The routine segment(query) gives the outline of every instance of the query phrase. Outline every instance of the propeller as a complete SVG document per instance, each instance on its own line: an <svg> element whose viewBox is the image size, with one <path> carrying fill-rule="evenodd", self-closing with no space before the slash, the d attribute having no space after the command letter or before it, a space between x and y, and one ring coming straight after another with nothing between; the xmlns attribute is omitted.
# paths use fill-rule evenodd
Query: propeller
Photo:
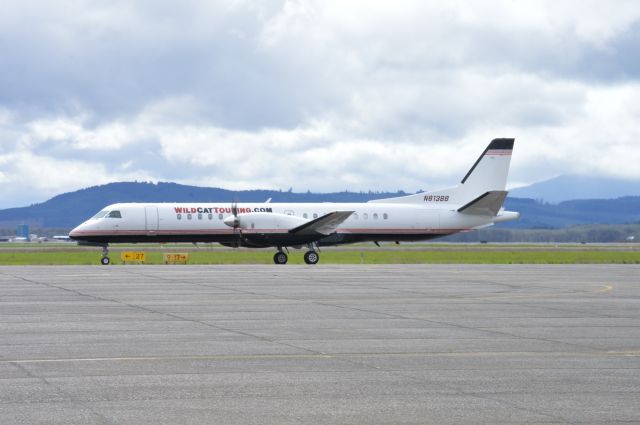
<svg viewBox="0 0 640 425"><path fill-rule="evenodd" d="M240 246L242 237L238 215L237 201L235 199L231 206L231 210L233 218L233 223L232 221L233 226L234 244L234 248L238 248Z"/></svg>
<svg viewBox="0 0 640 425"><path fill-rule="evenodd" d="M240 226L240 220L238 214L237 201L234 200L231 205L231 211L232 215L225 218L223 221L226 225L233 228L233 240L232 247L236 248L240 247L243 238L242 235L242 230Z"/></svg>

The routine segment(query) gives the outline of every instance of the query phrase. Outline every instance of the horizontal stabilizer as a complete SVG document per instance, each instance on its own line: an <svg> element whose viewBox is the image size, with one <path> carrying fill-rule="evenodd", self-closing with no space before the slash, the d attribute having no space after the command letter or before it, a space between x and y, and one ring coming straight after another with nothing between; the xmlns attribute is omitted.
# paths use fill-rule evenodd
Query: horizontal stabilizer
<svg viewBox="0 0 640 425"><path fill-rule="evenodd" d="M289 230L289 233L297 235L311 235L316 234L329 235L335 232L338 226L346 220L355 211L335 211L322 216L301 225Z"/></svg>
<svg viewBox="0 0 640 425"><path fill-rule="evenodd" d="M459 208L457 211L464 214L480 215L497 216L503 204L508 192L506 191L489 191L470 202Z"/></svg>

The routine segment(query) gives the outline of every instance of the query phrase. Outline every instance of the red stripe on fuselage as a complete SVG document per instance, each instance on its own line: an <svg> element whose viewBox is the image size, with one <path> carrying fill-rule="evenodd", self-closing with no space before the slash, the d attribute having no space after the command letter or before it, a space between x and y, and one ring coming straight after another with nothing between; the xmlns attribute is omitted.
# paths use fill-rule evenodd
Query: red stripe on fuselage
<svg viewBox="0 0 640 425"><path fill-rule="evenodd" d="M134 230L102 231L77 231L69 235L73 238L85 236L106 236L129 235L155 235L159 236L166 235L171 235L212 234L229 235L234 233L233 229L175 229L177 230L169 229L158 231ZM472 230L471 228L461 228L439 229L428 228L420 229L379 228L345 228L334 232L340 234L369 234L373 233L386 234L433 234L459 232L463 231ZM241 229L242 233L247 234L274 233L288 234L288 230L280 229Z"/></svg>

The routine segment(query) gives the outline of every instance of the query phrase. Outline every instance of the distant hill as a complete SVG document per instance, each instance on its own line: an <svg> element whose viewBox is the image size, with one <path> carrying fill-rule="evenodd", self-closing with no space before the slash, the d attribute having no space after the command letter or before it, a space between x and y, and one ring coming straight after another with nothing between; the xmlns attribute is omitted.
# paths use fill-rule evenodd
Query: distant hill
<svg viewBox="0 0 640 425"><path fill-rule="evenodd" d="M537 229L543 229L562 228L575 225L586 224L613 224L640 223L640 196L610 199L574 200L561 202L557 204L550 204L531 199L508 197L504 205L507 210L517 211L521 213L521 218L516 221L504 223L502 227Z"/></svg>
<svg viewBox="0 0 640 425"><path fill-rule="evenodd" d="M640 224L588 224L555 229L531 229L497 228L491 227L472 232L464 232L448 236L439 240L445 242L473 242L528 243L637 243L640 239ZM634 249L631 244L629 249Z"/></svg>
<svg viewBox="0 0 640 425"><path fill-rule="evenodd" d="M93 215L106 205L121 202L214 202L230 204L235 201L242 202L264 202L271 197L273 202L365 202L372 199L406 195L406 192L388 193L366 193L342 192L323 194L309 193L295 193L288 191L256 190L234 191L218 188L197 187L173 183L119 182L84 189L59 195L45 202L25 207L0 210L0 227L11 227L23 223L39 227L51 227L72 228Z"/></svg>
<svg viewBox="0 0 640 425"><path fill-rule="evenodd" d="M119 202L213 202L230 204L235 200L242 202L263 202L270 198L275 202L365 202L369 200L405 195L405 192L389 193L369 192L365 193L343 192L325 194L262 190L234 191L217 188L209 188L183 185L172 183L148 183L124 182L92 187L59 195L45 202L25 207L0 210L0 227L7 228L23 223L37 227L70 229L88 218L107 205ZM521 220L500 224L499 227L538 229L562 228L573 225L598 223L605 224L640 223L640 196L611 199L576 200L561 202L557 205L509 196L505 204L506 209L521 212Z"/></svg>
<svg viewBox="0 0 640 425"><path fill-rule="evenodd" d="M549 203L558 203L563 201L581 199L610 199L629 196L640 196L640 181L632 181L619 179L589 176L567 175L563 175L544 181L540 182L524 187L511 190L510 195L514 197L535 199L542 200Z"/></svg>

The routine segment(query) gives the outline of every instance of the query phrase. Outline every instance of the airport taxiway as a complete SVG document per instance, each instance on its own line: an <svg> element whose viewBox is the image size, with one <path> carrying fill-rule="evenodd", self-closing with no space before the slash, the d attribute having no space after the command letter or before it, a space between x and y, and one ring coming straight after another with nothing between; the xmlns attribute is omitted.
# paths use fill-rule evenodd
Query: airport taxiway
<svg viewBox="0 0 640 425"><path fill-rule="evenodd" d="M0 424L261 424L265 423L443 424L551 424L640 423L640 267L636 265L502 265L260 266L110 266L0 267Z"/></svg>

